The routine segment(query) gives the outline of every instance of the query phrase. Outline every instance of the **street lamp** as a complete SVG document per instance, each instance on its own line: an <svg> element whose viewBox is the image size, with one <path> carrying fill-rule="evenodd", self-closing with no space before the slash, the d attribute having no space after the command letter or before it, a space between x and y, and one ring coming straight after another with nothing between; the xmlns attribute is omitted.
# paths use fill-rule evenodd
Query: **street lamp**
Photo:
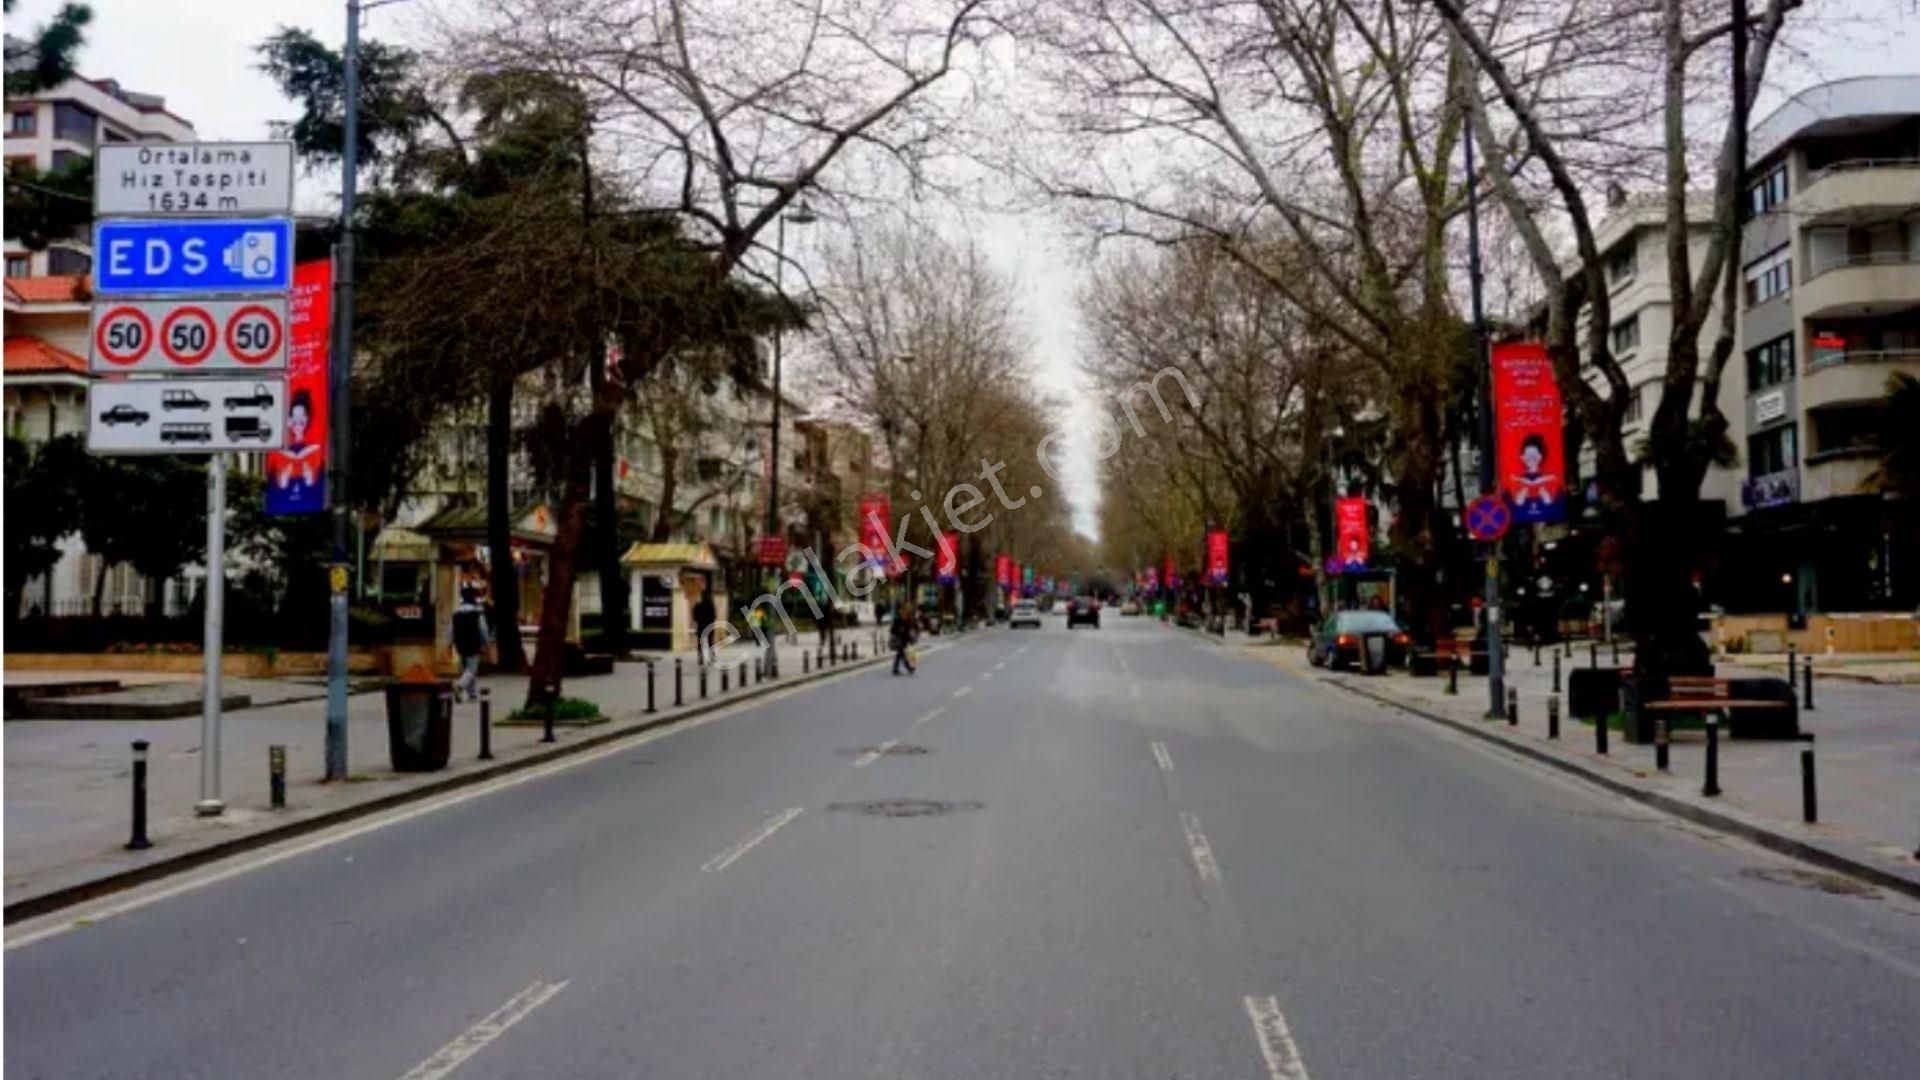
<svg viewBox="0 0 1920 1080"><path fill-rule="evenodd" d="M773 349L772 393L769 490L767 516L767 534L785 536L779 521L780 433L782 396L781 391L782 367L782 325L777 321L774 328ZM776 229L776 291L784 301L784 247L786 226L790 222L797 226L811 225L819 220L804 198L799 198L794 205L779 216Z"/></svg>

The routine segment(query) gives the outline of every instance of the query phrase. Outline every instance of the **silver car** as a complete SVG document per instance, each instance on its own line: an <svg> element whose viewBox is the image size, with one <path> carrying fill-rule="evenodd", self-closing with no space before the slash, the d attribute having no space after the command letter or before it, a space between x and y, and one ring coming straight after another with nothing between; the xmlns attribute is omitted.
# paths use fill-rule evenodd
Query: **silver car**
<svg viewBox="0 0 1920 1080"><path fill-rule="evenodd" d="M1014 604L1009 617L1009 628L1016 628L1027 624L1037 629L1042 626L1042 620L1036 604L1033 600L1019 600Z"/></svg>

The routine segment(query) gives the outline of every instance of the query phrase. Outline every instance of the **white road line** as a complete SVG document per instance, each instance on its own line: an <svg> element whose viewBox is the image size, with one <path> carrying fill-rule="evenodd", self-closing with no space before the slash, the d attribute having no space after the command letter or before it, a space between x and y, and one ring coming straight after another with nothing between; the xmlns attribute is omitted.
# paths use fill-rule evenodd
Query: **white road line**
<svg viewBox="0 0 1920 1080"><path fill-rule="evenodd" d="M858 768L868 766L880 757L891 751L893 747L897 745L897 740L889 740L864 753L853 763L853 767Z"/></svg>
<svg viewBox="0 0 1920 1080"><path fill-rule="evenodd" d="M938 706L921 715L913 721L911 727L917 727L936 718L945 711L946 706Z"/></svg>
<svg viewBox="0 0 1920 1080"><path fill-rule="evenodd" d="M978 681L990 681L993 677L992 671L987 671L981 673L978 677Z"/></svg>
<svg viewBox="0 0 1920 1080"><path fill-rule="evenodd" d="M1136 683L1131 683L1129 687L1131 696L1137 700L1141 695L1139 685Z"/></svg>
<svg viewBox="0 0 1920 1080"><path fill-rule="evenodd" d="M971 692L972 686L961 686L955 691L953 696L956 698L964 696Z"/></svg>
<svg viewBox="0 0 1920 1080"><path fill-rule="evenodd" d="M803 808L792 807L784 810L770 818L747 836L703 865L702 872L715 873L722 871L742 857L753 848L803 812Z"/></svg>
<svg viewBox="0 0 1920 1080"><path fill-rule="evenodd" d="M1159 767L1162 771L1169 772L1173 771L1174 766L1168 750L1164 743L1160 741L1152 741L1151 746L1152 752Z"/></svg>
<svg viewBox="0 0 1920 1080"><path fill-rule="evenodd" d="M1006 663L1006 660L1001 660L994 665L994 670L1000 670L1004 668Z"/></svg>
<svg viewBox="0 0 1920 1080"><path fill-rule="evenodd" d="M440 1080L448 1075L543 1003L555 996L569 984L567 980L552 984L536 980L501 1007L488 1015L404 1075L400 1080Z"/></svg>
<svg viewBox="0 0 1920 1080"><path fill-rule="evenodd" d="M1180 817L1196 871L1203 882L1221 882L1221 873L1209 843L1201 829L1199 818L1190 812L1182 811Z"/></svg>
<svg viewBox="0 0 1920 1080"><path fill-rule="evenodd" d="M1251 1020L1271 1080L1311 1080L1275 996L1249 996L1244 997L1245 1008Z"/></svg>

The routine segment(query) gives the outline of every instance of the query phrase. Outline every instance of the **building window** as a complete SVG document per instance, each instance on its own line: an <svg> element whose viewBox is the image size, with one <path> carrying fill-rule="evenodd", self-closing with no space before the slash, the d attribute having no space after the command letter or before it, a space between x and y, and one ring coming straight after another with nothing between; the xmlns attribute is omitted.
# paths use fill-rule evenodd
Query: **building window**
<svg viewBox="0 0 1920 1080"><path fill-rule="evenodd" d="M1638 313L1614 325L1611 330L1611 348L1616 357L1632 353L1638 346L1640 339Z"/></svg>
<svg viewBox="0 0 1920 1080"><path fill-rule="evenodd" d="M1629 240L1616 249L1608 256L1606 264L1606 278L1610 288L1616 288L1630 281L1635 277L1637 266L1636 247L1633 241Z"/></svg>
<svg viewBox="0 0 1920 1080"><path fill-rule="evenodd" d="M92 146L96 140L97 116L92 111L71 103L57 101L54 105L54 137Z"/></svg>
<svg viewBox="0 0 1920 1080"><path fill-rule="evenodd" d="M1784 245L1760 259L1749 264L1745 272L1745 294L1748 307L1753 307L1791 291L1791 251Z"/></svg>
<svg viewBox="0 0 1920 1080"><path fill-rule="evenodd" d="M1754 393L1793 379L1795 373L1794 358L1794 344L1792 335L1784 335L1747 351L1748 392Z"/></svg>
<svg viewBox="0 0 1920 1080"><path fill-rule="evenodd" d="M25 254L10 254L6 256L5 276L11 278L30 276L31 265L30 256Z"/></svg>
<svg viewBox="0 0 1920 1080"><path fill-rule="evenodd" d="M1786 162L1782 161L1748 189L1748 197L1746 205L1746 216L1750 218L1773 210L1786 202L1788 195L1788 178Z"/></svg>
<svg viewBox="0 0 1920 1080"><path fill-rule="evenodd" d="M10 110L6 134L10 136L30 136L36 133L36 112L32 107L20 109Z"/></svg>
<svg viewBox="0 0 1920 1080"><path fill-rule="evenodd" d="M1750 436L1748 440L1749 477L1758 477L1781 472L1797 468L1796 425L1789 424Z"/></svg>
<svg viewBox="0 0 1920 1080"><path fill-rule="evenodd" d="M48 273L54 275L85 275L91 271L91 257L86 253L62 247L53 247L48 250Z"/></svg>

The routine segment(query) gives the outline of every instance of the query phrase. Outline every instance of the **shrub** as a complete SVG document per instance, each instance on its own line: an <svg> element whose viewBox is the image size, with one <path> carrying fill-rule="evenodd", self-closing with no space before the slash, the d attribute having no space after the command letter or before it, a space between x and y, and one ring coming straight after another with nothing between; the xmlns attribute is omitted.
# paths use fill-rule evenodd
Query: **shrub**
<svg viewBox="0 0 1920 1080"><path fill-rule="evenodd" d="M552 719L558 721L597 718L602 714L597 704L585 699L562 697L553 702L550 712ZM523 708L515 709L508 718L514 720L546 720L550 710L538 708Z"/></svg>

